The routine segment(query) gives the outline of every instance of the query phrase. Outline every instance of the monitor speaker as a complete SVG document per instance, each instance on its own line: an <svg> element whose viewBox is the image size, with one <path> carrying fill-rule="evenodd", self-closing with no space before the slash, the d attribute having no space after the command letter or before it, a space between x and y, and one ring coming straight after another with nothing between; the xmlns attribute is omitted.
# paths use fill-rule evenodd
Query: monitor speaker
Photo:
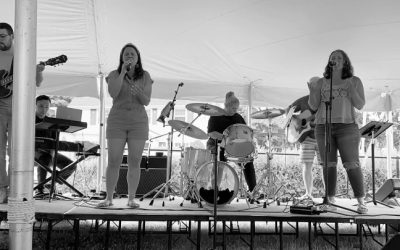
<svg viewBox="0 0 400 250"><path fill-rule="evenodd" d="M389 196L393 195L395 194L391 194L396 190L400 190L400 179L396 178L392 178L394 179L388 179L378 190L375 194L376 201L377 200L383 202Z"/></svg>
<svg viewBox="0 0 400 250"><path fill-rule="evenodd" d="M167 157L165 156L157 157L159 156L150 156L149 158L143 155L140 168L141 172L140 179L136 194L138 196L142 196L155 188L161 184L166 182L167 172ZM116 195L128 195L128 190L127 180L126 178L128 169L126 156L124 156L120 169L119 177L116 188Z"/></svg>

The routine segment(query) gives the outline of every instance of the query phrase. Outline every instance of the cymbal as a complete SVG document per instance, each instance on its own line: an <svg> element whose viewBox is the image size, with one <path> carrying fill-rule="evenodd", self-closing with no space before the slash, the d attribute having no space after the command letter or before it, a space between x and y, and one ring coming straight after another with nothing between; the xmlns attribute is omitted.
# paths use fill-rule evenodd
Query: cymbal
<svg viewBox="0 0 400 250"><path fill-rule="evenodd" d="M285 113L284 109L272 108L267 108L267 109L254 112L251 114L251 118L256 119L268 119L277 117Z"/></svg>
<svg viewBox="0 0 400 250"><path fill-rule="evenodd" d="M203 140L208 139L208 135L202 130L193 125L190 125L190 124L183 121L177 120L169 120L168 123L172 128L176 130L182 134L198 139Z"/></svg>
<svg viewBox="0 0 400 250"><path fill-rule="evenodd" d="M191 103L186 105L186 108L192 112L206 115L211 116L217 116L226 115L226 114L225 110L221 108L210 104L204 103Z"/></svg>

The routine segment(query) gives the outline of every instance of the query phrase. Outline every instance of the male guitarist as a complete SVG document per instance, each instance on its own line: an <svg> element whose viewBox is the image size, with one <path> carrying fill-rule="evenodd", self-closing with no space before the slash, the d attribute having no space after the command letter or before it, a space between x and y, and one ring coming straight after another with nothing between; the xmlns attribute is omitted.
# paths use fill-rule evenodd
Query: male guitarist
<svg viewBox="0 0 400 250"><path fill-rule="evenodd" d="M11 122L12 120L11 116L12 108L12 95L9 94L0 96L0 203L6 203L8 197L9 175L11 167L8 163L8 170L7 172L6 155L6 151L10 159L11 130L12 126ZM12 82L1 81L12 78L13 72L13 67L14 49L13 45L14 35L12 27L7 23L0 23L0 79L1 83L0 88L0 93L11 93L13 86ZM36 68L36 86L39 87L43 79L42 72L44 69L44 65L39 64Z"/></svg>
<svg viewBox="0 0 400 250"><path fill-rule="evenodd" d="M312 166L314 161L314 157L317 156L318 163L321 164L321 161L317 145L314 134L314 124L312 124L314 117L314 111L312 111L308 104L309 95L300 98L293 102L286 110L288 112L292 108L294 108L293 112L300 112L300 115L293 115L290 121L289 126L289 134L293 135L297 133L297 136L293 136L291 137L296 138L294 142L300 142L300 163L302 164L303 174L303 179L306 191L306 193L299 199L301 200L308 199L312 200L313 177L312 176ZM315 82L320 78L316 77L312 77L309 81L311 83Z"/></svg>

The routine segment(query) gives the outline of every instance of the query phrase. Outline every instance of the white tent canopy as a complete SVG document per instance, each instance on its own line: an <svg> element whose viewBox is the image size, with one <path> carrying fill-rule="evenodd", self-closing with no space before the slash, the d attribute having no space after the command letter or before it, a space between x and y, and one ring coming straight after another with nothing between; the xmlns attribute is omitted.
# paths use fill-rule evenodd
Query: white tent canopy
<svg viewBox="0 0 400 250"><path fill-rule="evenodd" d="M170 0L166 1L158 0L139 1L135 0L68 0L64 1L38 0L38 61L62 54L68 55L68 62L59 67L46 69L44 82L38 93L75 96L98 96L96 85L99 74L107 74L117 67L120 50L124 44L131 42L138 46L142 56L144 67L155 81L153 97L171 99L179 82L185 83L177 98L191 100L202 100L206 102L222 101L226 91L234 90L244 105L250 98L249 94L252 87L252 105L281 107L287 105L300 96L307 93L306 81L313 76L321 76L330 52L339 48L345 50L350 56L356 73L363 81L368 96L366 109L373 110L378 106L372 101L380 98L382 91L395 94L399 91L400 67L400 2L396 0L339 0L335 1L319 0L252 1L248 0ZM2 21L14 23L13 0L3 0L1 11ZM392 102L392 108L398 108L398 102Z"/></svg>

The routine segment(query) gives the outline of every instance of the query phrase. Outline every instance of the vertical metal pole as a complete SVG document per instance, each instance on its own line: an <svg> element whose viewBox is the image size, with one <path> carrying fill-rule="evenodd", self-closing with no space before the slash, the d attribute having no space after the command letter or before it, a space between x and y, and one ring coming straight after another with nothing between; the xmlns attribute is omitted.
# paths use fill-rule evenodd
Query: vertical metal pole
<svg viewBox="0 0 400 250"><path fill-rule="evenodd" d="M11 171L10 175L11 179L8 217L9 229L10 249L32 249L32 233L34 216L33 195L33 173L34 151L34 123L36 84L36 44L37 22L37 0L17 0L15 4L14 63L13 98L12 119L11 164Z"/></svg>
<svg viewBox="0 0 400 250"><path fill-rule="evenodd" d="M99 82L100 94L99 92L100 102L100 106L99 125L100 123L99 130L99 137L100 153L100 157L98 157L99 162L97 171L97 175L96 192L98 193L102 190L103 179L105 184L105 155L106 151L105 132L105 106L104 85L104 75L100 73L100 77L98 78Z"/></svg>
<svg viewBox="0 0 400 250"><path fill-rule="evenodd" d="M251 117L253 102L253 82L250 82L249 87L248 105L248 109L247 122L248 126L252 127L250 126L252 125L251 122L252 122Z"/></svg>
<svg viewBox="0 0 400 250"><path fill-rule="evenodd" d="M391 177L393 176L392 169L392 157L391 159L393 144L393 127L389 127L386 132L387 159L387 179L393 178ZM393 120L392 111L388 111L386 115L387 115L387 118L388 122L393 122Z"/></svg>

